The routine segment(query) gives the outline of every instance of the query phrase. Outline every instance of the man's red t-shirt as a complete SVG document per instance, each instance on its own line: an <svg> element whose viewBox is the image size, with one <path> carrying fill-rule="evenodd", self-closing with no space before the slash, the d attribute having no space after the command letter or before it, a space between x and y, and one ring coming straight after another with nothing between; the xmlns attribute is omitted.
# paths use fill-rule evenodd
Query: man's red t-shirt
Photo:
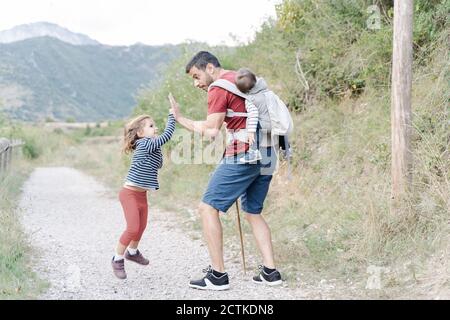
<svg viewBox="0 0 450 320"><path fill-rule="evenodd" d="M216 113L226 113L228 108L236 112L246 113L245 100L224 89L217 87L215 87L208 91L208 115ZM246 117L227 117L224 119L228 131L235 131L246 128ZM248 151L249 145L245 143L235 140L231 144L226 147L225 156L229 156ZM230 71L221 76L220 79L225 79L235 84L236 71Z"/></svg>

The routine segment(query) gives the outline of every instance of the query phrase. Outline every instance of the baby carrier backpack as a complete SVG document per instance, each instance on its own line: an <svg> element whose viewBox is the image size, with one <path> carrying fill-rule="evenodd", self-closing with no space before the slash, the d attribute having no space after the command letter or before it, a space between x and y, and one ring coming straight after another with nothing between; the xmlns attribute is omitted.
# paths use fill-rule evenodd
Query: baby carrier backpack
<svg viewBox="0 0 450 320"><path fill-rule="evenodd" d="M264 79L259 77L255 86L256 90L251 90L246 94L239 90L234 83L224 79L220 79L214 82L209 86L209 90L214 87L219 87L245 99L247 103L252 103L258 108L259 114L258 120L262 129L270 133L273 142L282 157L288 160L289 170L289 179L290 177L290 159L292 155L291 148L289 141L289 136L293 130L293 120L287 107L283 101L272 91L268 90ZM235 112L228 108L226 117L247 117L246 113ZM263 95L264 99L256 99L256 95Z"/></svg>

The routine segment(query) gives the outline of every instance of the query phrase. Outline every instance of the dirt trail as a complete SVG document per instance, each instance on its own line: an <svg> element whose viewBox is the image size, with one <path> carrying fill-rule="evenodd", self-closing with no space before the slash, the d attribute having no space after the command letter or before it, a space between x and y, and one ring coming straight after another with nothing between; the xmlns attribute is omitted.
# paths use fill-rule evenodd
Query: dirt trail
<svg viewBox="0 0 450 320"><path fill-rule="evenodd" d="M150 266L144 267L129 262L125 264L129 279L122 282L113 276L110 264L116 242L124 227L123 213L115 193L105 187L94 179L75 169L62 167L60 168L37 168L25 184L20 204L24 228L36 253L34 259L36 272L50 283L50 287L39 299L46 299L221 299L306 299L322 297L327 290L292 289L286 285L276 288L263 287L253 283L250 274L244 276L240 264L230 260L226 261L227 269L230 276L230 290L222 292L209 292L191 289L187 284L192 277L201 276L201 271L209 262L206 248L201 240L192 240L177 225L175 214L160 211L150 208L149 223L140 246L141 250L150 260Z"/></svg>

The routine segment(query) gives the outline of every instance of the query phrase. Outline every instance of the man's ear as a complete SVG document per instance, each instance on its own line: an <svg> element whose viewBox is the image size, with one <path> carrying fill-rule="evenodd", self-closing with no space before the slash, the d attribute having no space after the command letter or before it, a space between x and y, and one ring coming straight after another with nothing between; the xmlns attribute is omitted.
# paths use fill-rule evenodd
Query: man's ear
<svg viewBox="0 0 450 320"><path fill-rule="evenodd" d="M208 63L206 67L206 71L209 75L213 75L215 71L216 68L215 67L212 63Z"/></svg>

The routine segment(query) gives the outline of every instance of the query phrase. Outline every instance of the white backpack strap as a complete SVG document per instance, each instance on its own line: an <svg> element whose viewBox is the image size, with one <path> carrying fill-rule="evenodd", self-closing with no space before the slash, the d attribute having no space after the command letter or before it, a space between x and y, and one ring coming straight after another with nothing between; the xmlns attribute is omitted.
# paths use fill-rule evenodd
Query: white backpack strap
<svg viewBox="0 0 450 320"><path fill-rule="evenodd" d="M237 112L236 112L231 109L227 109L226 117L231 117L229 118L236 117L247 117L248 115L247 113Z"/></svg>
<svg viewBox="0 0 450 320"><path fill-rule="evenodd" d="M212 89L214 87L219 87L232 93L242 98L247 99L248 99L248 96L240 91L236 86L235 84L225 79L218 79L209 86L208 91ZM234 117L247 117L247 113L236 112L231 109L227 109L227 113L226 116L231 118Z"/></svg>
<svg viewBox="0 0 450 320"><path fill-rule="evenodd" d="M219 87L228 91L232 93L245 99L248 99L248 96L242 92L237 88L235 84L225 79L218 79L209 86L208 91L212 89L214 87Z"/></svg>

